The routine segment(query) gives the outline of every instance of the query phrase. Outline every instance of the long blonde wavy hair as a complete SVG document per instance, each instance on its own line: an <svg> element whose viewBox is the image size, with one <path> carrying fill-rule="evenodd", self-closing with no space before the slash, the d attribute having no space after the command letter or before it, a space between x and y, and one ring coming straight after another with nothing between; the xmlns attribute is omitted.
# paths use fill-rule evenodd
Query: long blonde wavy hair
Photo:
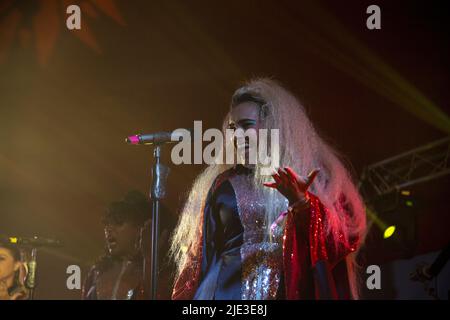
<svg viewBox="0 0 450 320"><path fill-rule="evenodd" d="M304 177L315 168L319 168L320 172L308 191L317 196L328 209L327 224L327 231L333 235L341 233L347 240L355 236L363 240L366 227L366 218L363 203L350 175L339 154L320 136L308 117L303 106L292 94L275 81L267 78L259 78L248 82L243 86L236 90L231 100L231 108L248 97L261 102L260 120L264 128L271 129L279 129L280 161L280 167L288 166ZM233 166L225 164L212 164L205 168L194 182L181 214L178 224L173 234L171 243L170 254L177 266L177 275L181 272L187 262L188 254L197 252L195 247L198 243L200 221L208 192L217 176ZM254 187L264 193L264 200L266 204L266 219L268 227L287 206L285 199L275 190L263 186L263 182L273 179L269 176L260 175L257 163L254 178ZM346 259L352 298L358 298L358 289L356 272L355 253L351 253ZM346 198L347 205L352 211L351 219L344 213L339 201L342 196ZM224 132L228 124L230 113L224 119L222 128ZM270 228L267 228L267 237L270 238Z"/></svg>

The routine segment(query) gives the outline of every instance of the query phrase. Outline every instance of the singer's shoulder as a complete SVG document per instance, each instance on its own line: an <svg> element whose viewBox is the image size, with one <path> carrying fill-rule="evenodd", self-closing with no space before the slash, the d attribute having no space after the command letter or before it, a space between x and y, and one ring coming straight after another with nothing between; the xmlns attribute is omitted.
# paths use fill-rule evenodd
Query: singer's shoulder
<svg viewBox="0 0 450 320"><path fill-rule="evenodd" d="M238 174L240 174L240 170L238 167L234 166L218 174L213 183L211 189L212 192L215 192L223 183L227 181L232 177Z"/></svg>

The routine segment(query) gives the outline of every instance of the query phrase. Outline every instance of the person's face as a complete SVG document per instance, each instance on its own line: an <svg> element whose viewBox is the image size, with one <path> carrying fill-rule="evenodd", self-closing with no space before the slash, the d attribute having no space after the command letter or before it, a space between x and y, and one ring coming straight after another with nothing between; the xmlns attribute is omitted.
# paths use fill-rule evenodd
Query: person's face
<svg viewBox="0 0 450 320"><path fill-rule="evenodd" d="M108 252L112 255L118 257L129 256L134 254L136 250L137 240L138 242L140 228L132 223L125 222L120 224L109 224L104 227L105 237L106 244Z"/></svg>
<svg viewBox="0 0 450 320"><path fill-rule="evenodd" d="M248 130L254 130L256 137L256 145L258 145L258 131L261 125L259 116L260 112L260 107L256 103L252 102L244 102L237 105L232 108L229 121L228 128L234 130L241 129L245 131ZM244 149L245 158L245 162L248 163L249 161L249 153L250 147L249 143L247 139L242 139L240 144L238 139L234 136L234 145L237 150Z"/></svg>
<svg viewBox="0 0 450 320"><path fill-rule="evenodd" d="M9 250L5 248L0 248L0 281L4 281L15 278L14 277L14 275L17 270L19 270L20 265L20 261L15 261L14 258Z"/></svg>

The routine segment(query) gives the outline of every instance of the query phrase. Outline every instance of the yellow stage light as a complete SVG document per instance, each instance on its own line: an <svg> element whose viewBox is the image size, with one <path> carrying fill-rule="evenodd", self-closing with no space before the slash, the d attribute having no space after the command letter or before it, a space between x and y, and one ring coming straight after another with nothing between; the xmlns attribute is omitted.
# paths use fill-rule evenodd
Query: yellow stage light
<svg viewBox="0 0 450 320"><path fill-rule="evenodd" d="M397 228L393 225L388 227L387 227L384 232L383 238L386 239L392 236L394 233L396 229Z"/></svg>

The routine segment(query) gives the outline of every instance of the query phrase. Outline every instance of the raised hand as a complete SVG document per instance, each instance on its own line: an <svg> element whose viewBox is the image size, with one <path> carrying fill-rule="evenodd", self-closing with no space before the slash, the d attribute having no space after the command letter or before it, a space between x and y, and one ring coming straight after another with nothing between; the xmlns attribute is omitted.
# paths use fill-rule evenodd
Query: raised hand
<svg viewBox="0 0 450 320"><path fill-rule="evenodd" d="M275 182L269 183L264 183L264 187L265 186L276 189L284 196L287 198L290 204L293 204L298 201L306 199L306 193L308 189L313 182L317 175L320 170L319 169L315 169L310 172L306 178L303 178L296 174L294 170L288 167L284 168L279 168L272 176Z"/></svg>

